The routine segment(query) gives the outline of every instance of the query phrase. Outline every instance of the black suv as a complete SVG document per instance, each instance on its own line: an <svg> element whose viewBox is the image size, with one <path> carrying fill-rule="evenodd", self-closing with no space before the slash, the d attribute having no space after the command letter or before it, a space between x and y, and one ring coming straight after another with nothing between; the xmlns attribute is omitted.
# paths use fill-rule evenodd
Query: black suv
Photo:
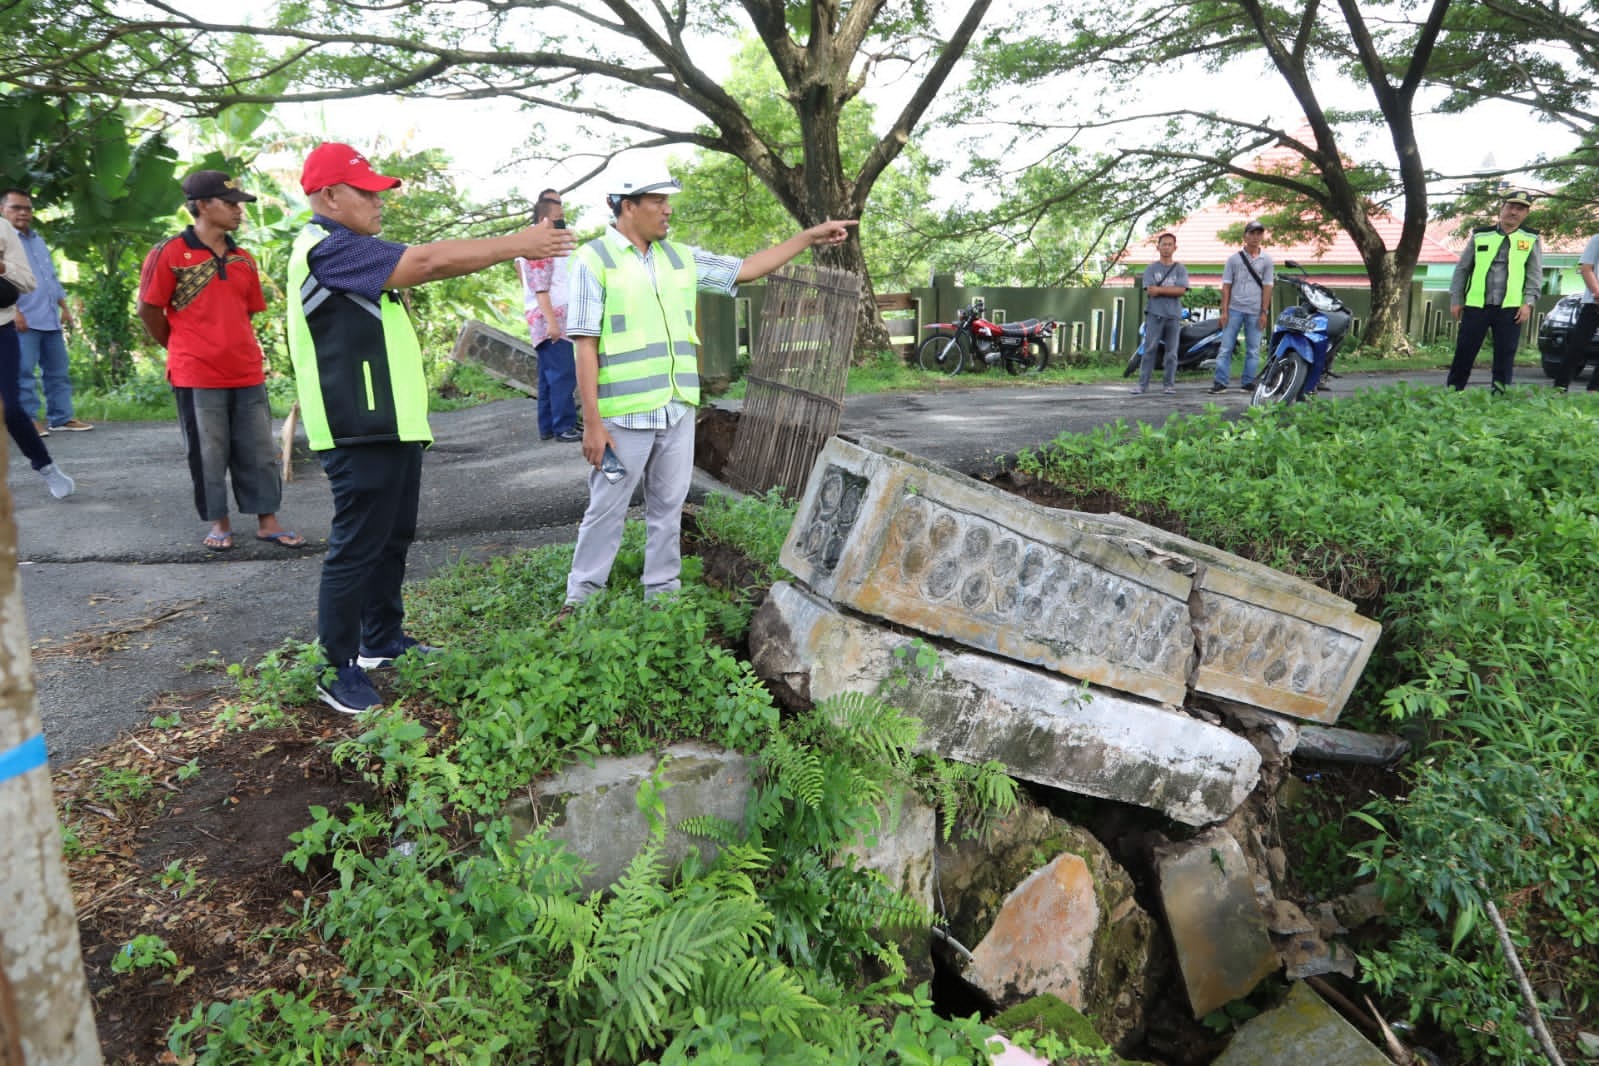
<svg viewBox="0 0 1599 1066"><path fill-rule="evenodd" d="M1552 378L1558 375L1568 336L1577 319L1581 302L1580 294L1561 297L1544 317L1540 325L1537 338L1542 367L1545 375ZM1599 362L1599 330L1595 336L1588 338L1585 367L1590 367Z"/></svg>

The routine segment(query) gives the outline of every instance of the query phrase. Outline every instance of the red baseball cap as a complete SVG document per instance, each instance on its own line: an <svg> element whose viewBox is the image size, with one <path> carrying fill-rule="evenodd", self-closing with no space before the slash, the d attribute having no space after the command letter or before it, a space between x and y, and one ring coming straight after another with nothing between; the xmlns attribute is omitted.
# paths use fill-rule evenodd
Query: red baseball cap
<svg viewBox="0 0 1599 1066"><path fill-rule="evenodd" d="M376 173L365 157L350 145L334 142L327 142L320 145L309 154L302 170L301 183L304 193L309 194L337 184L346 184L365 191L385 191L401 185L400 179Z"/></svg>

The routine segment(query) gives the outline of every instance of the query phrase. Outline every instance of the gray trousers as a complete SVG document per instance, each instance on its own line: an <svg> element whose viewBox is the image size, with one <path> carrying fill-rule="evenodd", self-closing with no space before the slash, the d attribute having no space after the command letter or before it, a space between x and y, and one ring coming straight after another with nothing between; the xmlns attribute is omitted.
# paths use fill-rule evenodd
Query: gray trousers
<svg viewBox="0 0 1599 1066"><path fill-rule="evenodd" d="M1157 347L1164 345L1163 367L1164 385L1168 388L1174 387L1180 352L1180 335L1182 320L1179 316L1161 315L1147 312L1144 339L1144 344L1138 383L1140 388L1147 388L1151 379Z"/></svg>
<svg viewBox="0 0 1599 1066"><path fill-rule="evenodd" d="M628 473L614 485L592 468L589 475L589 503L579 528L566 594L566 603L578 604L605 587L621 543L626 513L637 486L643 483L645 504L646 544L642 579L646 598L680 589L682 508L692 481L696 415L691 411L674 426L659 430L632 430L619 428L609 420L605 424L616 444L615 451Z"/></svg>
<svg viewBox="0 0 1599 1066"><path fill-rule="evenodd" d="M227 478L231 474L234 497L242 514L275 514L281 505L282 486L265 385L226 389L173 387L193 486L195 507L203 521L216 522L229 517Z"/></svg>

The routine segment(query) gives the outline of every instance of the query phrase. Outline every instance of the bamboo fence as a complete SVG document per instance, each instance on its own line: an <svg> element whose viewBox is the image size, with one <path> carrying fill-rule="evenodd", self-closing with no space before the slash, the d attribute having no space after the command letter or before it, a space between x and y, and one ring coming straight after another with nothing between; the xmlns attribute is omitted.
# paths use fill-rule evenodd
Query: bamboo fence
<svg viewBox="0 0 1599 1066"><path fill-rule="evenodd" d="M770 276L742 409L729 462L722 476L740 492L763 493L776 487L790 501L799 497L818 454L838 429L859 312L861 278L846 270L803 265L789 267Z"/></svg>

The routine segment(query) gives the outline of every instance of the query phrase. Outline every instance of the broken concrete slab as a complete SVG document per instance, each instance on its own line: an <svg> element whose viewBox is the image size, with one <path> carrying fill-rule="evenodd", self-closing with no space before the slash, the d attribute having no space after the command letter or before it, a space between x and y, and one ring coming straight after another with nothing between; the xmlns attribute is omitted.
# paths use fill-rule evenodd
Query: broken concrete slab
<svg viewBox="0 0 1599 1066"><path fill-rule="evenodd" d="M1245 1022L1213 1066L1280 1066L1284 1063L1313 1061L1319 1066L1391 1066L1390 1060L1304 983L1296 982L1281 1005Z"/></svg>
<svg viewBox="0 0 1599 1066"><path fill-rule="evenodd" d="M787 686L802 700L815 702L848 691L876 692L892 677L896 685L886 698L923 721L922 748L968 764L997 759L1017 778L1090 796L1149 807L1189 825L1205 825L1229 816L1252 791L1260 768L1260 755L1248 741L1228 731L1151 704L1091 689L1051 674L971 651L945 655L936 673L916 670L913 656L895 657L917 639L846 615L821 598L785 581L774 585L752 621L749 638L752 666L763 679Z"/></svg>
<svg viewBox="0 0 1599 1066"><path fill-rule="evenodd" d="M1276 971L1280 965L1260 909L1253 878L1240 846L1230 833L1214 828L1185 841L1156 849L1160 896L1194 1015L1197 1019L1251 992L1261 979Z"/></svg>
<svg viewBox="0 0 1599 1066"><path fill-rule="evenodd" d="M835 436L817 459L780 561L817 594L862 612L1022 662L1037 664L1086 681L1172 704L1183 703L1195 651L1188 615L1189 579L1156 561L1062 521L1057 513L868 439L855 445Z"/></svg>
<svg viewBox="0 0 1599 1066"><path fill-rule="evenodd" d="M1083 981L1091 963L1095 936L1100 920L1095 888L1087 863L1080 856L1063 853L1032 873L1008 893L992 926L972 951L972 960L962 976L1000 1006L1009 1006L1047 992L1080 1009L1084 1001Z"/></svg>
<svg viewBox="0 0 1599 1066"><path fill-rule="evenodd" d="M1380 627L1346 601L1289 575L1118 515L1092 515L1041 507L866 437L854 442L834 437L816 463L780 561L811 589L855 610L1098 684L1163 702L1182 703L1188 690L1318 721L1335 721L1370 654Z"/></svg>
<svg viewBox="0 0 1599 1066"><path fill-rule="evenodd" d="M943 916L951 939L977 948L952 961L955 968L1003 1007L1027 998L1027 986L1057 980L1055 994L1092 1018L1097 1031L1115 1045L1144 1030L1144 1012L1152 998L1153 919L1135 902L1133 882L1091 833L1032 805L1025 805L988 825L980 838L969 837L964 826L957 826L954 839L936 849L937 898L954 910ZM1084 945L1085 914L1096 915ZM1070 966L1057 966L1057 952L1070 954ZM1040 867L1054 871L1039 879Z"/></svg>
<svg viewBox="0 0 1599 1066"><path fill-rule="evenodd" d="M542 825L550 824L549 838L565 842L589 867L581 883L584 893L602 889L615 882L651 837L651 824L636 802L639 787L653 778L665 809L666 833L662 857L668 869L675 869L694 847L706 862L713 861L718 849L713 841L688 835L675 828L687 818L708 815L741 825L752 790L753 761L742 755L703 745L682 744L670 746L662 754L599 759L591 766L575 765L532 785L529 793L509 802L504 811L511 817L514 836L526 835Z"/></svg>
<svg viewBox="0 0 1599 1066"><path fill-rule="evenodd" d="M480 367L497 380L530 396L537 396L537 353L527 338L520 338L476 320L468 319L461 326L451 357L454 362L470 362Z"/></svg>
<svg viewBox="0 0 1599 1066"><path fill-rule="evenodd" d="M1091 515L1073 512L1073 521L1104 536L1118 533L1163 554L1192 560L1194 589L1190 607L1201 658L1192 679L1194 691L1328 724L1336 720L1372 653L1381 630L1380 624L1357 613L1354 604L1309 582L1211 546L1117 514Z"/></svg>

